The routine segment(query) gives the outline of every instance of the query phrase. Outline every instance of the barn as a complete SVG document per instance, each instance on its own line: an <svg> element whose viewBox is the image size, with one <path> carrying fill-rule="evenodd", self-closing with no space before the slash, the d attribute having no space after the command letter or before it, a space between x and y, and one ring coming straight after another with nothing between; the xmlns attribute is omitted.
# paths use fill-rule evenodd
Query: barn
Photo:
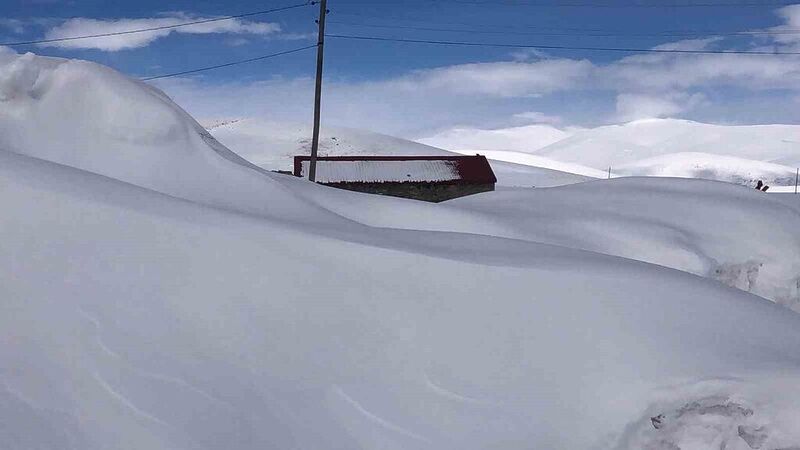
<svg viewBox="0 0 800 450"><path fill-rule="evenodd" d="M487 159L479 154L474 156L355 156L317 157L316 182L332 187L361 192L401 197L432 202L439 202L482 192L493 191L497 180ZM300 177L307 177L310 163L310 156L295 156L293 175Z"/></svg>

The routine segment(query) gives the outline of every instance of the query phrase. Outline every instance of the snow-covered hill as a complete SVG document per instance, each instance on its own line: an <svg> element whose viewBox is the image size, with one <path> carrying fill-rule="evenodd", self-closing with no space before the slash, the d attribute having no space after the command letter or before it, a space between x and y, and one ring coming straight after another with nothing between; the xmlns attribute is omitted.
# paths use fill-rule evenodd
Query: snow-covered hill
<svg viewBox="0 0 800 450"><path fill-rule="evenodd" d="M228 151L160 92L94 64L3 54L0 65L0 188L2 244L0 255L0 448L7 449L333 449L522 449L783 448L800 446L800 356L800 316L764 299L687 272L635 260L654 245L684 242L686 260L699 253L722 260L755 253L757 260L786 262L782 273L770 265L769 280L798 267L787 255L797 239L788 233L759 234L764 214L777 213L788 228L800 215L790 203L757 202L766 195L714 182L699 190L680 180L601 181L560 188L496 192L438 205L335 190L259 169ZM548 230L523 224L547 220L552 213L565 237L592 232L613 242L598 251L580 250L581 242L539 243ZM703 223L712 231L720 217L742 221L728 234L700 233ZM582 197L594 188L610 206L587 209ZM659 214L691 198L675 218ZM544 211L518 202L552 202ZM690 204L716 209L697 214ZM746 245L733 238L751 233ZM628 258L610 255L623 247ZM604 221L618 210L619 221Z"/></svg>
<svg viewBox="0 0 800 450"><path fill-rule="evenodd" d="M567 138L571 135L572 130L562 130L550 125L538 124L524 126L489 130L459 127L443 131L420 141L426 144L452 150L479 149L486 151L512 151L524 153L555 143Z"/></svg>
<svg viewBox="0 0 800 450"><path fill-rule="evenodd" d="M562 131L562 138L554 142L549 138L558 136L558 130L548 125L542 125L496 130L459 129L455 132L445 132L419 141L434 144L452 151L491 151L509 161L525 164L529 154L538 158L528 163L549 167L548 160L585 166L602 171L612 167L615 174L638 176L670 176L711 179L749 185L760 179L771 185L793 185L795 170L800 164L800 125L784 125L725 126L673 119L646 119L619 125L604 126L590 129L569 129ZM514 135L514 140L509 140L508 134Z"/></svg>

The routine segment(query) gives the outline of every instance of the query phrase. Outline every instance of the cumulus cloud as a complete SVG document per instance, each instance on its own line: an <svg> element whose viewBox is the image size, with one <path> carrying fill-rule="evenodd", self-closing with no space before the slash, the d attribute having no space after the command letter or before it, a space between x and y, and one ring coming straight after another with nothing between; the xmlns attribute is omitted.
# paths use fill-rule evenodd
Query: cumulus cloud
<svg viewBox="0 0 800 450"><path fill-rule="evenodd" d="M501 97L533 97L578 86L588 77L592 69L592 62L581 60L560 59L529 62L504 62L463 64L422 71L394 80L394 84L399 88L406 90L417 90L421 89L460 94L468 94Z"/></svg>
<svg viewBox="0 0 800 450"><path fill-rule="evenodd" d="M198 34L233 34L266 35L281 32L280 24L263 22L255 22L237 19L228 20L129 34L46 43L41 46L77 49L96 49L110 52L147 46L158 39L166 37L173 33ZM45 39L58 39L76 36L115 33L138 29L153 28L172 26L191 21L205 20L207 18L191 16L180 12L166 17L135 19L124 18L120 19L103 19L73 18L49 29L45 34Z"/></svg>
<svg viewBox="0 0 800 450"><path fill-rule="evenodd" d="M757 90L784 88L796 88L800 80L800 56L773 56L730 54L648 54L630 56L599 69L599 77L612 87L636 86L641 89L652 89L671 90L702 86L734 86Z"/></svg>

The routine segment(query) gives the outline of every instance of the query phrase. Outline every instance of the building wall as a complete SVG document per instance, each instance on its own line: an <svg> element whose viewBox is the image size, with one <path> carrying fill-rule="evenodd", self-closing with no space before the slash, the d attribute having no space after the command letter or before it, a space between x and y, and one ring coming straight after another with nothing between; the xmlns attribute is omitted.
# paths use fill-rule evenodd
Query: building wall
<svg viewBox="0 0 800 450"><path fill-rule="evenodd" d="M494 184L452 183L422 183L406 182L402 183L388 182L381 183L326 183L327 186L353 191L384 195L400 197L431 202L438 202L494 190Z"/></svg>

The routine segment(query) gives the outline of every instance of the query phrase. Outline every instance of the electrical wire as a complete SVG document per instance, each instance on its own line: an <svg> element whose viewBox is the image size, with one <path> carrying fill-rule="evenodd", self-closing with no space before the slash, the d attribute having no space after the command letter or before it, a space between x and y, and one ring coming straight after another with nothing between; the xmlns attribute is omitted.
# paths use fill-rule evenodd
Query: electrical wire
<svg viewBox="0 0 800 450"><path fill-rule="evenodd" d="M652 2L630 3L623 3L615 4L611 3L581 2L550 3L515 0L498 1L484 0L439 0L439 3L448 3L466 5L522 6L530 7L551 8L573 7L586 8L695 8L732 7L778 7L791 5L795 2L788 1L764 2L711 2L693 3L689 2L683 3L656 3Z"/></svg>
<svg viewBox="0 0 800 450"><path fill-rule="evenodd" d="M502 27L502 31L519 30L553 31L554 34L567 32L586 33L600 33L604 35L637 36L660 37L658 36L673 37L721 36L750 35L765 35L800 34L800 28L780 26L780 28L748 31L716 30L711 29L691 30L687 29L681 30L665 30L649 33L623 33L613 30L597 28L560 27L527 26L523 25L508 25ZM470 22L437 20L435 21L414 17L383 14L380 15L348 12L338 12L338 16L348 16L366 19L399 22L414 25L425 25L419 29L430 28L432 32L436 27L443 25L449 26L482 27L487 27L479 23ZM389 28L400 27L400 25L393 25L378 24L369 26L374 27ZM348 21L348 25L368 26L366 24L358 24ZM329 21L330 24L338 21Z"/></svg>
<svg viewBox="0 0 800 450"><path fill-rule="evenodd" d="M777 31L764 30L727 32L699 32L695 33L689 32L682 33L678 32L650 33L618 33L600 30L586 30L580 33L550 32L525 32L509 30L484 30L460 28L446 28L393 25L357 23L342 21L328 21L328 23L361 27L389 29L405 29L421 31L450 32L484 34L550 36L600 37L702 37L725 36L749 36L772 35L787 35L800 34L800 29L789 29Z"/></svg>
<svg viewBox="0 0 800 450"><path fill-rule="evenodd" d="M206 71L216 69L238 65L257 61L298 52L309 49L318 47L318 44L314 44L307 46L257 57L211 66L195 69L161 75L142 78L141 81L148 81L173 77L177 76L197 73Z"/></svg>
<svg viewBox="0 0 800 450"><path fill-rule="evenodd" d="M611 47L558 46L554 45L510 44L497 43L431 40L380 37L374 36L366 36L331 34L326 34L325 37L354 40L424 44L454 46L517 48L526 48L548 50L572 50L618 52L635 53L667 53L690 54L726 54L749 55L800 55L800 52L778 52L756 51L747 51L699 50L663 49L654 49Z"/></svg>
<svg viewBox="0 0 800 450"><path fill-rule="evenodd" d="M10 47L39 44L97 38L116 36L170 29L195 25L224 21L276 12L289 10L313 4L308 1L303 3L265 10L241 14L209 19L199 20L170 25L105 33L57 38L18 42L0 43L0 46L8 46Z"/></svg>

